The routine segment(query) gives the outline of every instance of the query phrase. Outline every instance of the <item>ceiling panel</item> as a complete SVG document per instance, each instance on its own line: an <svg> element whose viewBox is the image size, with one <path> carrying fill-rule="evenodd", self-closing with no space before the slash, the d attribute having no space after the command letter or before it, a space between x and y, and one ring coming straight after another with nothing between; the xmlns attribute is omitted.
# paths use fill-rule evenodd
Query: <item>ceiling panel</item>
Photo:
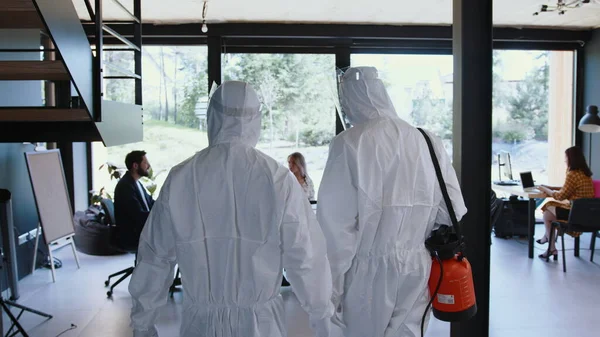
<svg viewBox="0 0 600 337"><path fill-rule="evenodd" d="M452 20L452 0L301 0L208 0L207 23L234 22L346 23L359 24L428 25L449 25ZM594 0L580 8L567 11L565 15L555 13L542 13L537 16L532 15L543 4L556 4L556 0L495 0L494 5L494 24L498 26L523 27L539 27L596 28L600 27L600 0ZM203 0L142 0L142 20L147 23L189 23L202 21ZM103 0L103 15L106 20L126 20L127 16L115 4L112 0ZM84 0L73 0L81 19L89 20ZM119 0L132 11L132 0Z"/></svg>

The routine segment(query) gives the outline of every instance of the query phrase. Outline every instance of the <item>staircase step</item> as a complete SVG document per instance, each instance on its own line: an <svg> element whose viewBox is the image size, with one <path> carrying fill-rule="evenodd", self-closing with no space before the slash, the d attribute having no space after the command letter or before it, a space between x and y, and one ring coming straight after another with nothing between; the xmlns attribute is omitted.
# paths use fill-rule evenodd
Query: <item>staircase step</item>
<svg viewBox="0 0 600 337"><path fill-rule="evenodd" d="M0 29L39 29L41 30L45 28L37 12L12 12L0 11Z"/></svg>
<svg viewBox="0 0 600 337"><path fill-rule="evenodd" d="M73 122L90 122L91 118L86 109L54 108L56 107L0 107L0 122L64 122L68 121Z"/></svg>
<svg viewBox="0 0 600 337"><path fill-rule="evenodd" d="M34 5L32 0L0 0L0 29L44 29L43 23Z"/></svg>
<svg viewBox="0 0 600 337"><path fill-rule="evenodd" d="M62 81L69 81L70 77L66 70L62 61L0 61L0 80L39 80Z"/></svg>
<svg viewBox="0 0 600 337"><path fill-rule="evenodd" d="M2 130L0 133L0 142L86 142L103 141L96 127L94 122L66 122L60 121L51 123L43 122L0 122L0 127Z"/></svg>
<svg viewBox="0 0 600 337"><path fill-rule="evenodd" d="M0 11L11 11L15 12L20 11L36 11L35 4L34 6L33 0L4 0L0 1Z"/></svg>

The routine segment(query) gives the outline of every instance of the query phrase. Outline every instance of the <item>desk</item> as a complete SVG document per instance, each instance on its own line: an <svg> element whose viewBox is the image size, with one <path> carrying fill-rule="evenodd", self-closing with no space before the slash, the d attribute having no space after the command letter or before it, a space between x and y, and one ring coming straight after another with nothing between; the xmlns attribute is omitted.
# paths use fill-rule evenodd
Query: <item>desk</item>
<svg viewBox="0 0 600 337"><path fill-rule="evenodd" d="M492 189L498 192L503 192L529 199L528 208L528 254L529 258L534 258L534 243L535 221L535 216L536 204L535 199L541 199L546 198L546 195L542 192L538 190L531 192L527 192L523 190L522 186L505 186L492 184Z"/></svg>

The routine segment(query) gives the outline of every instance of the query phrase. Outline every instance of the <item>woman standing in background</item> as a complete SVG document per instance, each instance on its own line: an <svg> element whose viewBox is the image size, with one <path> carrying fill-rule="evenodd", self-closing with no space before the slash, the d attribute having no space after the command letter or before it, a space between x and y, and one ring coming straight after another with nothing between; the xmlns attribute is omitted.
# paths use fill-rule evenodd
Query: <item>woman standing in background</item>
<svg viewBox="0 0 600 337"><path fill-rule="evenodd" d="M288 166L290 170L294 175L300 184L309 200L314 200L315 195L313 182L307 174L306 163L304 156L300 152L295 152L288 156Z"/></svg>
<svg viewBox="0 0 600 337"><path fill-rule="evenodd" d="M305 158L302 154L298 152L294 152L288 156L288 165L289 169L294 175L298 181L304 192L309 201L313 201L315 195L313 182L310 178L307 173ZM285 287L290 285L284 274L282 281L282 286Z"/></svg>

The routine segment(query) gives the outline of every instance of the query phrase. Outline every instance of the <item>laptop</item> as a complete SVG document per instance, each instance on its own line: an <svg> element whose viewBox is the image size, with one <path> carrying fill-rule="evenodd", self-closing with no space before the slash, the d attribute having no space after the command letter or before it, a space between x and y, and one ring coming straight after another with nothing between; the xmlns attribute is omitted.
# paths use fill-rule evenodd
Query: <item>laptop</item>
<svg viewBox="0 0 600 337"><path fill-rule="evenodd" d="M521 180L521 184L525 192L539 192L539 191L535 185L533 177L531 172L529 171L527 172L521 172L520 174Z"/></svg>

